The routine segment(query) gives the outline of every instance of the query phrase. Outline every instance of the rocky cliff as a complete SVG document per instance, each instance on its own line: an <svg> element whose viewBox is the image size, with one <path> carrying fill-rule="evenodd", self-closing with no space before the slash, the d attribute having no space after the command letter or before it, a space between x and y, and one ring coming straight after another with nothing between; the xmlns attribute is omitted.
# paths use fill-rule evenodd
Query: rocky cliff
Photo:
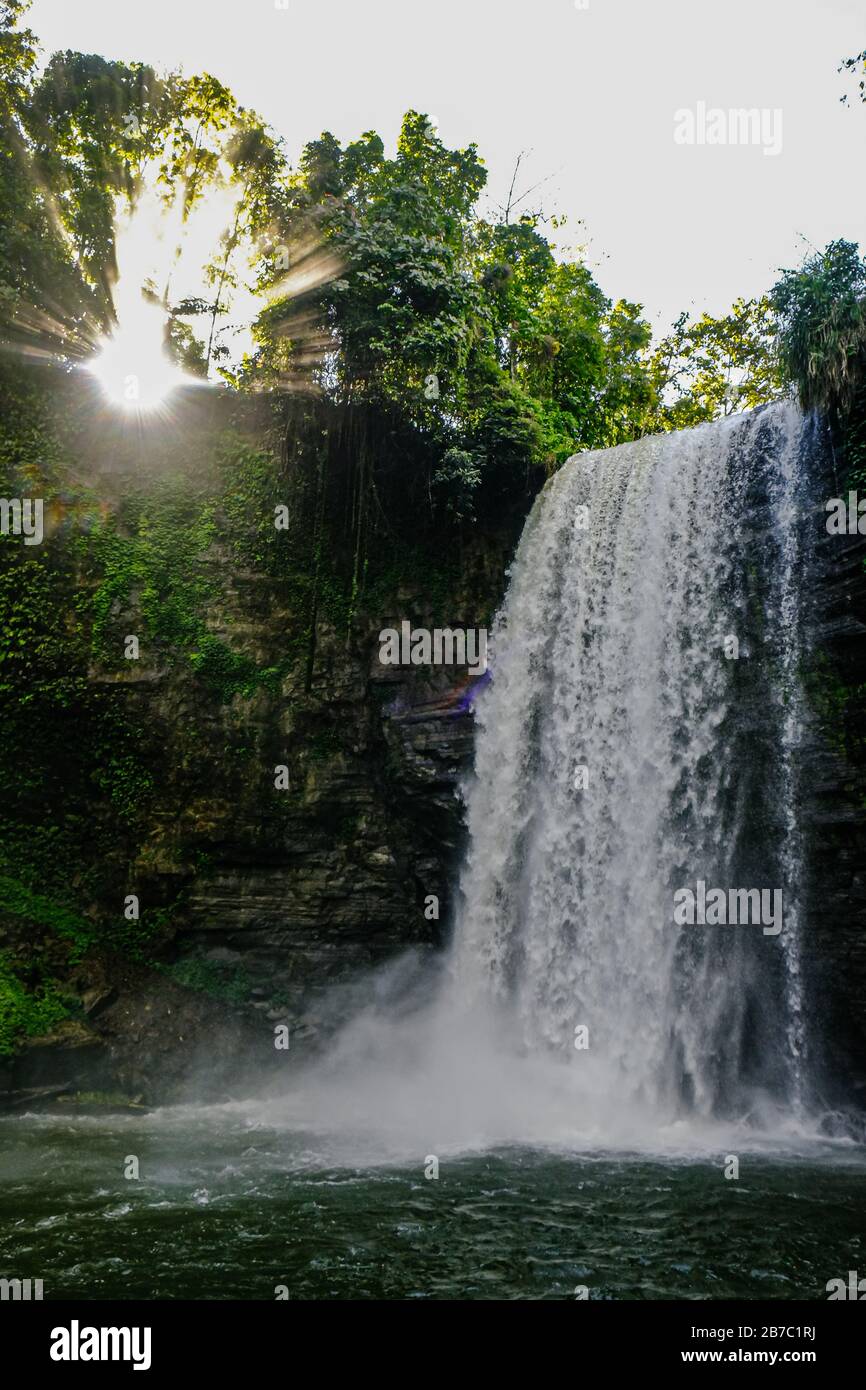
<svg viewBox="0 0 866 1390"><path fill-rule="evenodd" d="M829 470L819 485L813 521L818 540L814 608L814 651L806 678L814 717L813 740L804 751L805 781L804 817L808 830L809 890L805 963L819 1048L824 1099L831 1106L844 1106L853 1099L866 1110L866 740L863 733L866 723L866 537L827 535L824 500L840 494L839 480Z"/></svg>
<svg viewBox="0 0 866 1390"><path fill-rule="evenodd" d="M313 1048L340 1019L349 992L371 967L409 948L429 952L447 930L461 834L460 784L471 761L473 677L465 666L383 666L378 633L407 620L416 628L487 626L503 592L507 565L522 522L518 509L496 529L444 525L439 554L423 548L399 563L381 563L388 542L380 540L349 605L340 581L353 556L320 557L323 544L339 550L341 535L326 527L313 549L306 481L321 471L322 440L308 423L302 463L288 461L267 403L191 395L175 418L151 421L145 437L100 413L80 381L56 387L49 429L66 470L47 484L57 498L44 558L63 573L62 601L77 629L81 709L64 715L70 738L92 743L88 730L111 714L111 737L95 740L113 781L92 765L67 769L68 797L45 811L62 823L70 810L86 814L91 832L80 852L92 868L50 895L59 910L74 904L96 939L62 938L27 899L0 913L0 947L22 966L36 952L44 975L72 990L71 1016L0 1065L0 1081L22 1097L34 1088L118 1092L150 1102L182 1095L188 1081L215 1094L248 1084L274 1063L274 1026L287 1024L293 1050ZM165 522L148 498L176 487L179 470L186 500ZM123 913L131 894L150 933L141 947ZM284 537L274 528L274 507L289 501L294 531ZM326 507L335 513L342 498L339 477ZM307 577L322 567L323 580L313 595ZM128 636L139 638L138 655L124 657ZM275 549L285 539L290 561Z"/></svg>

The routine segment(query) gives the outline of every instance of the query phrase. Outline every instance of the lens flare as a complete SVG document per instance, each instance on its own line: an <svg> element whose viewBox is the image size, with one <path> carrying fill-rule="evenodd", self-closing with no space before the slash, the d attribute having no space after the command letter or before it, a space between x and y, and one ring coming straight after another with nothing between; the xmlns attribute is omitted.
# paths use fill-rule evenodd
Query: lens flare
<svg viewBox="0 0 866 1390"><path fill-rule="evenodd" d="M103 339L99 354L87 364L89 370L98 380L108 398L115 404L125 409L146 412L159 408L174 389L191 380L167 355L164 345L165 315L158 305L141 299L140 309L121 323L114 334Z"/></svg>
<svg viewBox="0 0 866 1390"><path fill-rule="evenodd" d="M125 213L116 212L115 254L118 274L112 293L116 327L100 340L97 355L85 364L112 403L131 412L150 412L162 406L173 389L193 379L167 355L168 312L165 306L165 288L160 296L154 287L167 286L181 233L176 208L167 209L152 190L148 190Z"/></svg>

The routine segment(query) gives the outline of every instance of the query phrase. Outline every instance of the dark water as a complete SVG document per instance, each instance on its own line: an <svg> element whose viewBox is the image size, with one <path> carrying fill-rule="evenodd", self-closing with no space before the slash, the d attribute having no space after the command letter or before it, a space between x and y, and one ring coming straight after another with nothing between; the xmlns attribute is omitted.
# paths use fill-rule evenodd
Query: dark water
<svg viewBox="0 0 866 1390"><path fill-rule="evenodd" d="M724 1153L697 1158L565 1154L519 1149L441 1159L439 1179L425 1179L423 1160L408 1166L327 1166L315 1137L276 1131L235 1116L200 1111L158 1116L30 1116L0 1121L0 1276L43 1279L45 1298L273 1300L278 1284L294 1299L573 1299L578 1284L600 1299L827 1298L826 1282L856 1268L866 1275L866 1156L861 1149L814 1145L797 1155L741 1154L739 1180L723 1178ZM134 1154L140 1163L139 1181L123 1178L124 1162Z"/></svg>

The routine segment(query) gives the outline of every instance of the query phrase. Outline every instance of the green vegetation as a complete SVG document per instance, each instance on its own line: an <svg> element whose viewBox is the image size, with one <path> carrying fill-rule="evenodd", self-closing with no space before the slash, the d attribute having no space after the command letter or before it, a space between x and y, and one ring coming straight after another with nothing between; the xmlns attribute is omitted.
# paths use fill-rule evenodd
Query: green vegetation
<svg viewBox="0 0 866 1390"><path fill-rule="evenodd" d="M771 302L780 322L779 353L783 375L796 385L804 409L816 408L826 413L841 450L846 475L851 485L866 483L866 263L855 244L840 239L809 258L799 270L787 270L771 294Z"/></svg>
<svg viewBox="0 0 866 1390"><path fill-rule="evenodd" d="M265 265L260 283L273 297L256 324L258 350L233 378L238 385L295 383L310 356L310 320L333 352L318 382L335 406L375 407L379 429L364 438L354 463L356 551L364 554L364 532L374 500L392 502L388 475L378 458L383 442L399 427L410 441L408 462L418 475L415 492L439 518L478 520L527 489L576 450L610 446L645 433L688 425L774 398L782 389L772 354L772 324L766 300L738 304L723 318L681 316L672 334L654 347L639 305L606 297L579 254L560 260L544 232L541 211L489 221L476 210L487 175L477 149L447 150L424 114L411 111L404 118L395 158L388 158L375 131L344 147L328 132L305 147L298 171L289 177L280 233L288 247L320 246L334 272L300 304L293 294L280 295L280 271Z"/></svg>
<svg viewBox="0 0 866 1390"><path fill-rule="evenodd" d="M178 961L160 968L176 983L232 1005L241 1005L249 999L250 983L246 973L238 967L192 958L183 958Z"/></svg>
<svg viewBox="0 0 866 1390"><path fill-rule="evenodd" d="M70 1014L69 1003L62 998L55 981L43 981L35 985L22 983L6 952L0 952L0 1057L11 1055L22 1036L37 1036L48 1032Z"/></svg>
<svg viewBox="0 0 866 1390"><path fill-rule="evenodd" d="M85 576L95 584L90 602L92 651L96 660L119 669L124 666L123 636L129 629L130 613L134 602L137 633L148 643L148 653L158 661L188 660L195 672L226 701L235 693L248 695L261 683L273 683L279 674L271 669L260 671L251 659L235 651L207 629L207 614L221 594L218 566L208 561L208 552L221 535L213 516L219 494L206 492L186 478L161 478L158 487L128 495L113 514L78 542Z"/></svg>
<svg viewBox="0 0 866 1390"><path fill-rule="evenodd" d="M93 926L71 909L41 894L34 893L16 878L3 874L0 878L0 911L22 918L72 942L74 957L78 957L92 945L95 939Z"/></svg>

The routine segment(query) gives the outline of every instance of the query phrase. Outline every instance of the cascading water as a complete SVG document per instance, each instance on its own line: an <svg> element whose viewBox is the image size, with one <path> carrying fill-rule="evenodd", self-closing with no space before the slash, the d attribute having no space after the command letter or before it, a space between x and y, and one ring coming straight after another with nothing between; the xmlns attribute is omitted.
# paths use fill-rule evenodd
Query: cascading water
<svg viewBox="0 0 866 1390"><path fill-rule="evenodd" d="M792 403L686 431L571 458L541 494L524 531L493 641L493 681L478 703L476 774L468 798L469 846L449 985L465 1008L494 996L527 1048L568 1054L599 1090L622 1103L642 1103L658 1114L745 1115L758 1092L793 1110L803 1105L805 1040L800 941L802 906L797 771L804 717L798 682L805 615L800 596L805 564L800 487L811 445L811 429ZM676 926L673 893L698 882L724 889L779 889L784 928L772 936L760 924Z"/></svg>

